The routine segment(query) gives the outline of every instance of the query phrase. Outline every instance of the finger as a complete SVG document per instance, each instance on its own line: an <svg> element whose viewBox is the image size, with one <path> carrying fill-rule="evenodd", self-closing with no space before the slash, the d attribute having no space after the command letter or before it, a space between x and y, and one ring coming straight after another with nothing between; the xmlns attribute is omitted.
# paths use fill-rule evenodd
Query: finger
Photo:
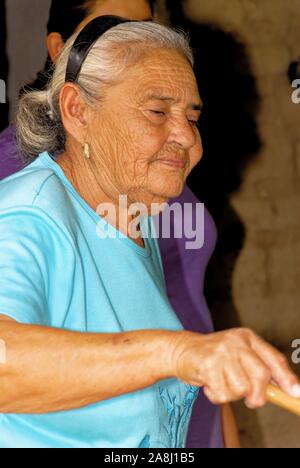
<svg viewBox="0 0 300 468"><path fill-rule="evenodd" d="M243 353L240 357L241 362L246 373L249 379L251 385L251 389L246 399L246 405L252 409L261 407L265 405L267 401L266 393L267 389L267 385L270 383L271 377L271 373L269 369L261 359L254 353Z"/></svg>
<svg viewBox="0 0 300 468"><path fill-rule="evenodd" d="M227 384L231 394L231 401L237 401L243 398L245 398L251 393L252 389L251 383L239 359L233 364L235 365L225 366L225 371L224 371Z"/></svg>
<svg viewBox="0 0 300 468"><path fill-rule="evenodd" d="M300 382L298 378L291 369L284 355L283 355L271 345L267 343L259 337L255 337L252 341L252 348L260 357L269 368L273 379L281 389L293 397L298 398L300 397Z"/></svg>
<svg viewBox="0 0 300 468"><path fill-rule="evenodd" d="M215 405L219 405L227 403L231 401L230 397L231 397L230 391L224 374L223 370L218 371L220 372L215 372L209 377L207 385L204 388L204 393L209 400Z"/></svg>

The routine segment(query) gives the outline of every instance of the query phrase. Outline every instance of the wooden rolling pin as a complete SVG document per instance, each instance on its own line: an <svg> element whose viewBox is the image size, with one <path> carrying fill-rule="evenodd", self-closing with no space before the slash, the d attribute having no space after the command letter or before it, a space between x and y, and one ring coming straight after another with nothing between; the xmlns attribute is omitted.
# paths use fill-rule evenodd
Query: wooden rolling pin
<svg viewBox="0 0 300 468"><path fill-rule="evenodd" d="M269 385L267 389L267 401L286 410L300 417L300 399L295 398L291 397L285 393L277 387L273 385Z"/></svg>

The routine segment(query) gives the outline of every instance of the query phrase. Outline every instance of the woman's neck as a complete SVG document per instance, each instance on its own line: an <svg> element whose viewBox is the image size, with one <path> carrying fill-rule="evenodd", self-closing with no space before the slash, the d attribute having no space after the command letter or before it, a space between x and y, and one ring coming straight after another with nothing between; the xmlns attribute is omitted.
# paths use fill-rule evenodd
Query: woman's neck
<svg viewBox="0 0 300 468"><path fill-rule="evenodd" d="M61 168L67 178L71 183L75 189L84 200L99 216L104 217L108 223L112 225L118 230L133 240L138 246L145 247L144 241L140 232L139 238L134 238L130 233L130 225L134 220L137 225L137 216L129 215L127 206L122 207L119 202L120 201L108 196L100 186L91 168L88 160L84 160L79 163L72 161L72 158L66 151L58 158L57 163ZM107 207L111 207L108 212Z"/></svg>

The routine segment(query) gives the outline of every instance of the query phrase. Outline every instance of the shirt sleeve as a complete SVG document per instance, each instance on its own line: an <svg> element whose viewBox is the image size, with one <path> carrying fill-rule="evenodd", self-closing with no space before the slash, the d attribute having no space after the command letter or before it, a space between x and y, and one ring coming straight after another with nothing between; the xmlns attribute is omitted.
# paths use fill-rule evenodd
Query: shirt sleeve
<svg viewBox="0 0 300 468"><path fill-rule="evenodd" d="M48 224L41 217L29 212L18 210L0 215L0 314L9 316L19 322L28 324L47 325L47 291L49 264L52 255Z"/></svg>

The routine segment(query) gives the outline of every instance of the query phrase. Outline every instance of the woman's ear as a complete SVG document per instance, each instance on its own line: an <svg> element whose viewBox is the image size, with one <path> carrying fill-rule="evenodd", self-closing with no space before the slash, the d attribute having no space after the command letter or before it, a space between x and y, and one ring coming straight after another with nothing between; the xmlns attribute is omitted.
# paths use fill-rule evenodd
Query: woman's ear
<svg viewBox="0 0 300 468"><path fill-rule="evenodd" d="M47 46L48 52L53 63L55 64L65 44L62 38L61 34L60 34L56 32L51 32L47 37Z"/></svg>
<svg viewBox="0 0 300 468"><path fill-rule="evenodd" d="M81 94L80 90L76 84L70 83L66 83L62 89L60 95L60 108L63 124L66 129L75 139L80 142L82 141L82 134L86 132L88 125L88 106Z"/></svg>

